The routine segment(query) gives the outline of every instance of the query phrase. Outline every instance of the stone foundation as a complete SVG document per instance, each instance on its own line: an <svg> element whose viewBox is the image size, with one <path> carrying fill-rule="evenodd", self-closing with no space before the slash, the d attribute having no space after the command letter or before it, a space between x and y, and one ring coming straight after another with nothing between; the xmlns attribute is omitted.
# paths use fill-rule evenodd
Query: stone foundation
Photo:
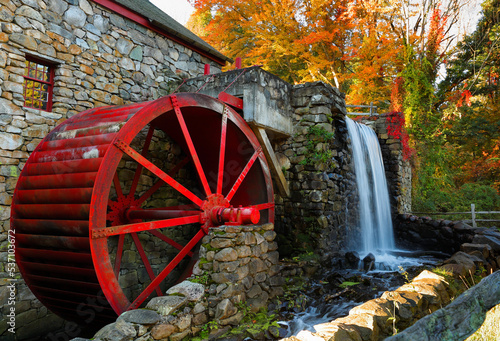
<svg viewBox="0 0 500 341"><path fill-rule="evenodd" d="M145 308L123 313L116 322L104 327L94 335L94 340L110 341L119 338L130 340L160 340L179 341L186 337L193 337L204 332L213 337L220 336L241 322L247 311L254 312L267 307L268 300L283 293L283 279L280 275L279 256L272 223L259 226L224 226L211 229L203 239L200 249L200 258L195 265L192 276L167 290L166 295L151 299ZM64 337L63 333L56 337ZM212 327L208 328L209 323Z"/></svg>

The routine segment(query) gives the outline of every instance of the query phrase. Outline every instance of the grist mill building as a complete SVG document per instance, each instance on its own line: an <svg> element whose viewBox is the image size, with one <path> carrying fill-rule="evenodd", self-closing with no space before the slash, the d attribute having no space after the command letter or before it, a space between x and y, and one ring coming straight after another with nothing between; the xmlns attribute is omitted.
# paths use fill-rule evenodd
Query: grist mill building
<svg viewBox="0 0 500 341"><path fill-rule="evenodd" d="M41 303L25 283L12 257L18 244L33 242L48 254L62 252L57 238L49 235L49 225L43 236L11 232L11 209L15 189L28 158L55 127L82 112L93 109L105 116L108 109L97 109L106 106L128 106L129 110L171 94L175 91L204 94L225 99L231 122L248 122L252 129L246 128L246 123L234 123L247 135L257 134L255 153L248 165L247 173L257 158L264 175L267 200L255 204L267 222L273 222L277 236L268 230L262 253L254 254L263 264L268 261L268 268L259 267L247 282L255 291L256 285L270 297L279 294L279 280L274 280L263 269L277 273L278 249L282 257L297 251L320 250L325 256L349 246L349 235L356 233L353 204L356 194L344 119L346 113L344 95L335 89L320 82L296 85L291 85L257 67L220 73L222 68L230 60L146 0L0 0L0 311L0 338L14 338L9 329L15 328L15 337L21 341L73 327ZM376 128L383 143L394 213L401 212L410 206L408 164L403 161L399 141L389 139L383 123ZM153 129L151 135L142 137L167 154L153 154L152 159L167 163L182 162L182 148ZM114 182L112 192L120 197L117 189L128 181L136 188L154 187L154 176L135 177L126 159L120 166L121 179ZM118 282L133 289L160 266L152 261L143 274L128 268ZM217 182L224 180L216 175L202 181L205 192L224 192ZM52 274L27 261L33 278L45 283ZM128 251L128 244L119 241L109 248L125 249L119 257L124 264L135 259ZM183 204L176 194L168 193L155 199L173 202L171 206ZM163 255L156 244L147 242L144 248L158 259ZM22 192L29 206L42 192ZM201 171L195 167L179 173L189 183L189 174ZM25 219L24 224L30 225L27 207L26 216L12 214L15 219ZM235 172L245 179L245 161ZM205 95L189 95L200 103L206 100ZM311 157L315 152L328 157L318 161ZM63 289L47 284L46 292ZM217 205L217 199L208 199L202 202ZM180 118L175 95L172 104ZM67 267L61 265L52 271L66 271ZM14 308L15 320L6 318ZM95 158L92 150L83 158ZM218 152L218 140L212 142ZM117 200L125 208L126 200ZM41 187L49 197L48 187ZM122 224L117 213L113 218ZM28 184L20 190L30 191ZM243 186L249 193L252 186ZM66 336L75 332L67 329Z"/></svg>

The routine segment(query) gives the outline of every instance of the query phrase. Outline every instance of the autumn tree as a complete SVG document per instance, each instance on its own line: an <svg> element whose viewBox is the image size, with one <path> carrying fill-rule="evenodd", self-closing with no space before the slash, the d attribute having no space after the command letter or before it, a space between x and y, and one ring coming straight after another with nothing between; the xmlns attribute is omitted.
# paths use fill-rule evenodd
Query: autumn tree
<svg viewBox="0 0 500 341"><path fill-rule="evenodd" d="M211 19L205 25L204 30L207 35L201 37L231 58L242 57L245 66L265 63L265 68L288 81L293 82L300 81L297 70L304 68L303 61L299 56L299 52L293 46L294 42L301 37L301 25L299 21L300 0L269 0L244 2L223 0L197 0L191 2L195 9L194 17L203 16Z"/></svg>
<svg viewBox="0 0 500 341"><path fill-rule="evenodd" d="M457 147L456 153L462 162L457 166L464 171L459 178L459 182L476 181L492 182L500 193L500 97L498 92L500 77L500 0L488 0L483 3L483 11L476 30L459 44L447 67L447 76L440 85L438 94L440 98L439 105L444 114L443 117L448 141Z"/></svg>
<svg viewBox="0 0 500 341"><path fill-rule="evenodd" d="M339 88L353 97L355 101L371 101L380 102L389 100L392 80L394 75L398 71L397 60L393 57L398 54L396 31L391 27L390 18L396 14L392 6L379 1L364 0L359 2L344 0L335 1L327 0L266 0L251 2L236 2L228 0L192 0L196 10L195 16L205 15L211 12L211 19L205 27L206 40L230 57L243 56L245 65L263 64L265 69L291 82L322 81Z"/></svg>

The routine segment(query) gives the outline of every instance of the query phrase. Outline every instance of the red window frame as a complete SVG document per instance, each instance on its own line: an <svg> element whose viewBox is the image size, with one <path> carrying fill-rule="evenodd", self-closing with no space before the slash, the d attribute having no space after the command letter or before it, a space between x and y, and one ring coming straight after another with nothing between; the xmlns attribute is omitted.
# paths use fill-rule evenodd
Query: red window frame
<svg viewBox="0 0 500 341"><path fill-rule="evenodd" d="M24 106L27 107L39 110L50 111L52 110L52 102L55 70L54 65L43 60L29 56L27 56L26 59L25 66L23 90L24 102Z"/></svg>

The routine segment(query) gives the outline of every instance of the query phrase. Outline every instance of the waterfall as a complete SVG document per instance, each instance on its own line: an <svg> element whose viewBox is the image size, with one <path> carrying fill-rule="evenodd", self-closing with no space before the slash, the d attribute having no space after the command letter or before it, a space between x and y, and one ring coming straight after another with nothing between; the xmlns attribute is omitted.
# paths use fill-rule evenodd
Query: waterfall
<svg viewBox="0 0 500 341"><path fill-rule="evenodd" d="M361 231L362 242L360 251L364 253L373 252L377 250L394 250L395 246L389 199L388 189L380 146L378 139L374 131L366 125L360 124L347 117L346 118L346 124L351 141L354 163L354 167L359 196L359 220Z"/></svg>

